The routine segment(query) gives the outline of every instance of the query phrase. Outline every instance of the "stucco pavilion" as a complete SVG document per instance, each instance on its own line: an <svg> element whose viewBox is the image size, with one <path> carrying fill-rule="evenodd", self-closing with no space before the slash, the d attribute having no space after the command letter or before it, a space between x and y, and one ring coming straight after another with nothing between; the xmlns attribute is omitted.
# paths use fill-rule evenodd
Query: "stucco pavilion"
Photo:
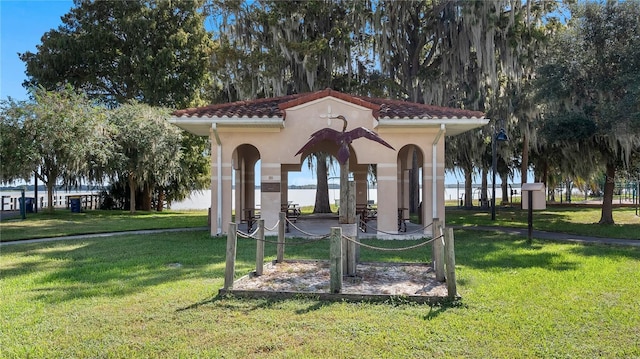
<svg viewBox="0 0 640 359"><path fill-rule="evenodd" d="M354 140L350 147L349 169L355 183L356 201L357 205L366 205L368 165L375 165L377 173L377 228L380 238L388 237L383 233L398 233L398 208L409 208L409 172L417 169L421 175L422 223L431 223L433 218L444 219L444 147L446 138L487 124L489 120L480 112L440 107L395 100L355 96L328 89L322 91L191 108L175 111L170 122L195 135L208 136L211 140L211 235L226 233L232 218L232 189L235 184L235 211L240 214L256 207L254 166L260 159L260 211L266 227L271 228L277 223L283 205L288 203L288 172L301 170L304 160L309 154L321 151L336 155L339 146L327 140L299 155L294 154L307 143L311 134L328 126L340 130L343 122L334 120L329 124L328 119L342 114L348 121L348 130L358 127L364 127L373 131L396 150L392 150L375 142L364 139ZM419 168L412 168L414 150L417 154ZM431 236L431 227L424 228L424 235ZM244 219L242 215L236 215L236 223Z"/></svg>

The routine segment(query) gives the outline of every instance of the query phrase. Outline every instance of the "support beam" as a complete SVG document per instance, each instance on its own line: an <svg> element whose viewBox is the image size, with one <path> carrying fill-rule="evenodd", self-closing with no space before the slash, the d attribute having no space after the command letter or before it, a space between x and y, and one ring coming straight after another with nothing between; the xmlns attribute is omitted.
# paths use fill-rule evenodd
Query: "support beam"
<svg viewBox="0 0 640 359"><path fill-rule="evenodd" d="M342 283L342 232L340 227L332 227L330 237L330 293L341 293Z"/></svg>
<svg viewBox="0 0 640 359"><path fill-rule="evenodd" d="M455 263L454 240L454 234L452 228L445 228L445 244L445 252L446 274L446 279L448 294L449 299L455 299L457 296L457 288L456 284Z"/></svg>
<svg viewBox="0 0 640 359"><path fill-rule="evenodd" d="M285 238L286 215L287 214L283 212L279 212L278 233L277 256L277 262L281 264L284 260Z"/></svg>
<svg viewBox="0 0 640 359"><path fill-rule="evenodd" d="M237 236L237 223L229 223L229 230L227 236L226 259L225 275L223 289L227 290L233 287L235 267L236 254Z"/></svg>
<svg viewBox="0 0 640 359"><path fill-rule="evenodd" d="M263 273L264 263L264 248L265 244L264 239L265 241L264 228L264 219L260 218L262 219L258 219L258 227L256 245L256 275L260 277Z"/></svg>
<svg viewBox="0 0 640 359"><path fill-rule="evenodd" d="M433 260L433 264L436 275L436 280L443 282L445 281L445 257L444 238L442 238L443 231L445 230L442 225L442 224L438 218L434 218L433 223L433 238L435 238L432 245L433 254L432 258Z"/></svg>

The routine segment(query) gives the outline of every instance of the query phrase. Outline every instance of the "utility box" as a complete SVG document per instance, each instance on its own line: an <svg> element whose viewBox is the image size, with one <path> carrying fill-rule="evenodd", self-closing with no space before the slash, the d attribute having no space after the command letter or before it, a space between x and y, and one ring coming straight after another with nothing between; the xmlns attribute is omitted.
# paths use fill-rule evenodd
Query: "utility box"
<svg viewBox="0 0 640 359"><path fill-rule="evenodd" d="M542 210L546 209L546 192L545 188L544 183L526 183L522 185L521 191L522 205L522 209L529 209L529 192L532 192L532 209L537 210Z"/></svg>

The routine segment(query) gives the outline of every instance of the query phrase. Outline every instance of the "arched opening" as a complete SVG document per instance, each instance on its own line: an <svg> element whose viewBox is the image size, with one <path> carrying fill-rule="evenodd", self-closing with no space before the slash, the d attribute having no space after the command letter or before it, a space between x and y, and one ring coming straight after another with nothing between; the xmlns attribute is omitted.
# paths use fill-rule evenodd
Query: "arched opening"
<svg viewBox="0 0 640 359"><path fill-rule="evenodd" d="M255 225L255 220L259 216L260 206L259 199L261 195L261 190L256 186L259 182L260 164L260 154L257 148L250 144L244 144L239 146L234 150L232 158L232 178L234 189L233 207L235 211L235 223L245 223L249 232Z"/></svg>
<svg viewBox="0 0 640 359"><path fill-rule="evenodd" d="M403 224L415 217L417 223L422 223L423 189L423 173L424 153L417 145L409 144L404 146L398 151L397 162L398 190L397 188L398 198L398 216L399 230L403 230Z"/></svg>

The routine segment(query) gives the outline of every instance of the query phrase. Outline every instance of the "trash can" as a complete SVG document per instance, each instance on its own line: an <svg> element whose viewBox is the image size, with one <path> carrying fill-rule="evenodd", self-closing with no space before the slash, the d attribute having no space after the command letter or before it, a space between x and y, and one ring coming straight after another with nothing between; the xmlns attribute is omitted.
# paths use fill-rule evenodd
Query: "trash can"
<svg viewBox="0 0 640 359"><path fill-rule="evenodd" d="M22 197L18 198L18 200L20 203L20 213L33 213L33 204L34 198L30 197L25 197L23 202Z"/></svg>
<svg viewBox="0 0 640 359"><path fill-rule="evenodd" d="M35 200L35 198L31 197L26 197L24 200L24 208L26 209L27 213L33 213L33 203Z"/></svg>
<svg viewBox="0 0 640 359"><path fill-rule="evenodd" d="M81 197L77 196L79 197L69 197L70 207L72 213L80 213L81 211Z"/></svg>

